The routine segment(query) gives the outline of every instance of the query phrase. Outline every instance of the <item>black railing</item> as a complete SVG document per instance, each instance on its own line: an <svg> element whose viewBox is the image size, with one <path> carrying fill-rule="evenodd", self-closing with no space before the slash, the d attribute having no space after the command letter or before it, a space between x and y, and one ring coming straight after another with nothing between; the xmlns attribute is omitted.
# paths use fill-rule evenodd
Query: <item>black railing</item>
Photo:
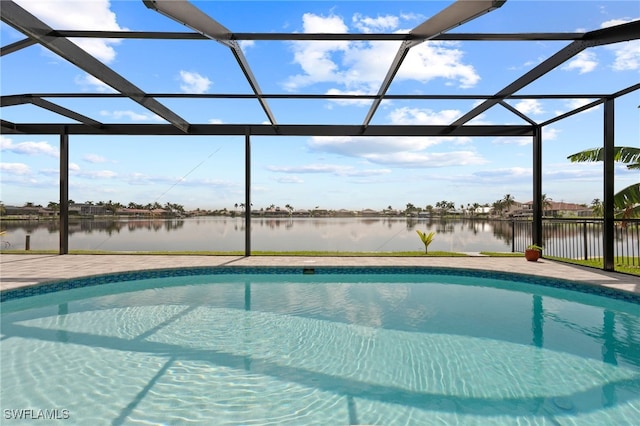
<svg viewBox="0 0 640 426"><path fill-rule="evenodd" d="M602 259L603 253L603 219L593 218L587 219L543 218L543 255L576 260L595 260ZM626 219L615 222L614 245L614 259L616 264L633 267L640 267L640 219ZM528 245L532 243L532 220L513 220L512 225L512 252L523 252Z"/></svg>

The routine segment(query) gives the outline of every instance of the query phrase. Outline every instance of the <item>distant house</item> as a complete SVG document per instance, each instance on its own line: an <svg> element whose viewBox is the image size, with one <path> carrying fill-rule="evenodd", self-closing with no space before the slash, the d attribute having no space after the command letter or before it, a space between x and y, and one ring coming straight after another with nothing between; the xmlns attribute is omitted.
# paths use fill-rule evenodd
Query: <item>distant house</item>
<svg viewBox="0 0 640 426"><path fill-rule="evenodd" d="M141 217L146 217L150 216L159 217L169 216L171 211L159 208L150 210L148 209L121 208L116 211L118 215L126 216Z"/></svg>
<svg viewBox="0 0 640 426"><path fill-rule="evenodd" d="M372 209L364 209L359 212L360 217L361 216L365 216L369 217L374 216L379 216L380 214L380 212ZM340 212L341 212L342 215L342 209Z"/></svg>
<svg viewBox="0 0 640 426"><path fill-rule="evenodd" d="M82 215L82 216L99 215L104 215L108 213L104 205L99 205L75 203L69 205L69 214Z"/></svg>
<svg viewBox="0 0 640 426"><path fill-rule="evenodd" d="M492 207L488 206L481 206L474 209L473 212L476 215L487 215L491 213Z"/></svg>
<svg viewBox="0 0 640 426"><path fill-rule="evenodd" d="M592 209L584 205L572 203L549 201L550 205L543 207L543 216L562 217L588 217L593 216ZM523 215L533 215L533 201L531 201L523 204L522 209Z"/></svg>
<svg viewBox="0 0 640 426"><path fill-rule="evenodd" d="M28 206L22 207L6 205L4 207L5 211L5 215L18 216L18 215L27 216L37 216L42 207L35 207L37 206L29 207Z"/></svg>
<svg viewBox="0 0 640 426"><path fill-rule="evenodd" d="M127 216L144 216L149 215L149 210L145 209L124 208L120 208L116 211L118 215Z"/></svg>

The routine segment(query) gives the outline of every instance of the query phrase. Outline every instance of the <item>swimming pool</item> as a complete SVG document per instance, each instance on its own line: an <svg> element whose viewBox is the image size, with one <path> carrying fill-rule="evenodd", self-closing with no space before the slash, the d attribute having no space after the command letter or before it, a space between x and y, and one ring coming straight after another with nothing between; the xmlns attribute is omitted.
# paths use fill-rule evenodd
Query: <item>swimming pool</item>
<svg viewBox="0 0 640 426"><path fill-rule="evenodd" d="M320 424L516 424L636 424L640 414L640 297L558 280L483 271L429 268L274 268L218 267L140 272L88 278L2 293L1 390L2 417L6 422L46 415L74 424Z"/></svg>

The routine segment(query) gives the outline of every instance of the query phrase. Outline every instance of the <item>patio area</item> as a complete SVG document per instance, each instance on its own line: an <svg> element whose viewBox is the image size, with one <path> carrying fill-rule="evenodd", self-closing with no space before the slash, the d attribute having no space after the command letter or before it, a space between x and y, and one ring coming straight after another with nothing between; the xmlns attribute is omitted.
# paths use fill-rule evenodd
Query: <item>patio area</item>
<svg viewBox="0 0 640 426"><path fill-rule="evenodd" d="M569 279L589 285L597 285L640 294L640 277L571 265L545 259L534 262L528 262L523 258L474 256L464 257L314 257L280 256L209 256L187 255L139 255L135 254L101 255L19 255L5 254L0 257L0 291L74 278L130 271L152 270L156 269L230 265L239 266L298 266L302 267L327 266L423 266L461 268L518 273L564 279Z"/></svg>

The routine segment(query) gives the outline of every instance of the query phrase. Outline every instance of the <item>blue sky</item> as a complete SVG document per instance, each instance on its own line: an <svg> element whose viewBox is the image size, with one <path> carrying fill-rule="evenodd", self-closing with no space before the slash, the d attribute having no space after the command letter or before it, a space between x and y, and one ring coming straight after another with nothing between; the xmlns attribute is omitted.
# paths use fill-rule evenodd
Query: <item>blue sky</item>
<svg viewBox="0 0 640 426"><path fill-rule="evenodd" d="M404 208L408 202L421 207L444 200L457 204L492 203L509 193L521 202L532 200L532 138L404 138L252 137L252 201L255 208L291 205L296 208ZM186 208L230 208L244 201L244 137L191 137L70 136L70 198L77 202L92 201L181 203ZM376 93L400 44L393 42L297 42L259 41L240 43L263 93ZM565 46L569 42L430 42L412 48L388 93L492 95ZM206 1L193 3L233 32L407 32L451 3L436 1ZM229 49L215 41L87 40L75 42L148 93L252 93ZM636 1L507 1L502 7L452 31L464 33L583 32L640 19L640 4ZM600 106L544 128L543 141L543 193L553 200L588 204L595 198L602 198L602 164L570 164L567 155L602 144L604 109ZM640 82L640 40L588 49L533 83L519 94L550 94L611 93ZM5 205L42 204L58 200L59 137L53 136L1 134L1 200ZM19 4L56 29L188 31L185 27L145 7L142 1L45 1L19 0ZM112 90L37 44L1 58L1 95L49 92L108 92ZM362 124L370 104L321 100L269 100L270 106L279 124ZM382 104L371 124L448 124L471 109L477 101L394 100ZM257 102L252 100L159 100L191 123L260 123L268 120ZM106 123L163 123L161 119L134 102L123 99L56 99L50 100ZM616 145L640 146L640 95L637 91L616 100ZM576 100L509 101L519 110L539 123L587 102ZM61 122L61 117L30 105L1 108L2 119L19 122ZM478 124L524 124L519 117L498 105L473 120ZM616 166L616 190L638 181L638 173ZM0 29L3 47L25 37L3 22Z"/></svg>

